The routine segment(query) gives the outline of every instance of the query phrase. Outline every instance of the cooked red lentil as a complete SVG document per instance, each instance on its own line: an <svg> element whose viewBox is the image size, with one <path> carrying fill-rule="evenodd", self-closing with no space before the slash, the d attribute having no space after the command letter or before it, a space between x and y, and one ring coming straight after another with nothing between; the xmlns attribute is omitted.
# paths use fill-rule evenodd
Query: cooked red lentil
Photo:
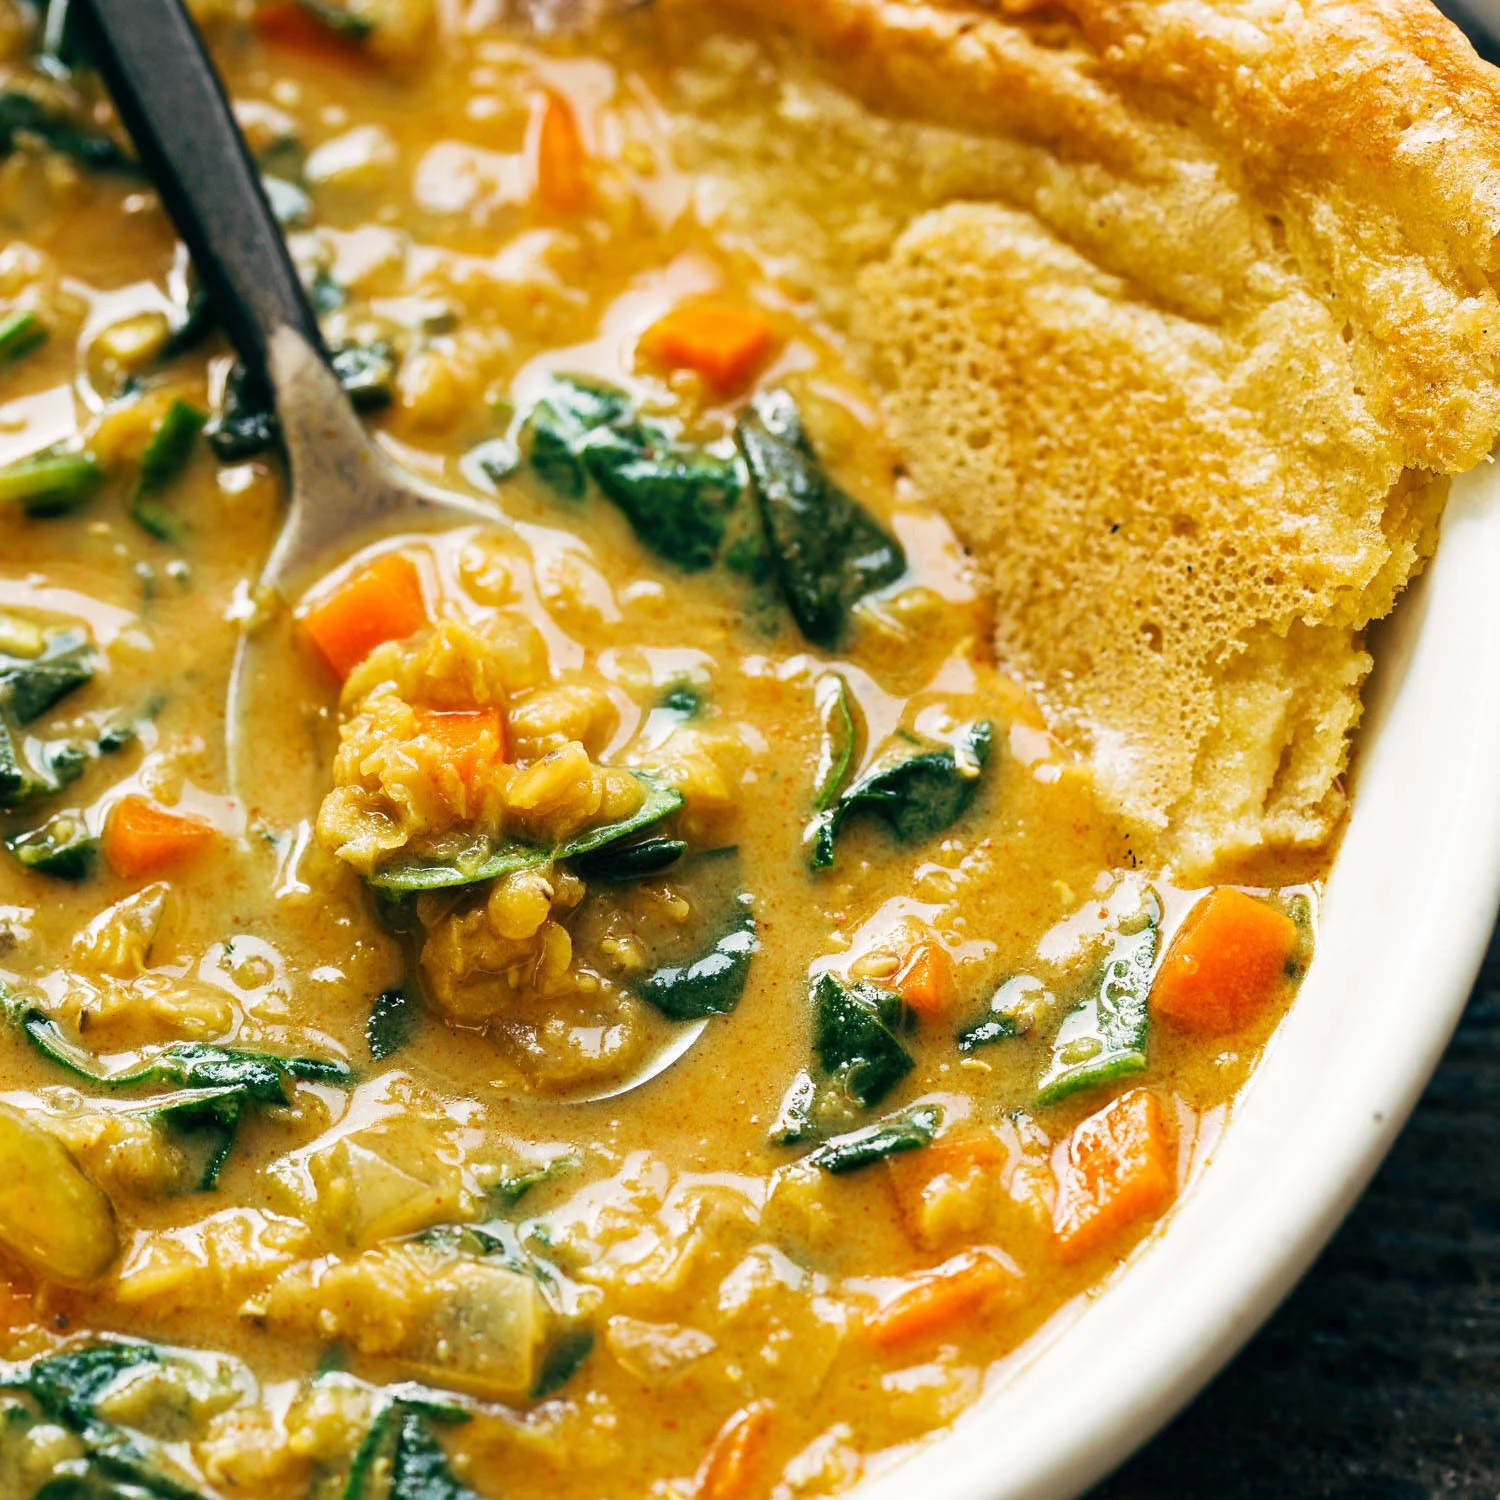
<svg viewBox="0 0 1500 1500"><path fill-rule="evenodd" d="M378 539L298 600L258 598L252 585L281 513L274 434L194 294L191 272L60 29L0 0L0 205L12 238L0 256L0 710L0 972L4 979L0 1122L0 1494L16 1495L758 1500L839 1492L951 1420L1062 1305L1095 1289L1189 1183L1310 956L1317 862L1257 871L1254 886L1185 891L1138 859L1021 687L991 660L985 607L954 536L906 482L875 399L806 300L741 238L719 237L676 153L694 86L628 37L597 54L430 15L427 0L198 6L346 378L394 454L419 472L494 497L494 527ZM226 772L223 700L242 630L266 643L244 785Z"/></svg>

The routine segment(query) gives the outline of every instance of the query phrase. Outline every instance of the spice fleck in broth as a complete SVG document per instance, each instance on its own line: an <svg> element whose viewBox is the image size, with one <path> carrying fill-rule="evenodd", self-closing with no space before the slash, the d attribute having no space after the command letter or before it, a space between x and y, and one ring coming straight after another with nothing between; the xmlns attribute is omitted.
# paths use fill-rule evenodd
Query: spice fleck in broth
<svg viewBox="0 0 1500 1500"><path fill-rule="evenodd" d="M403 464L494 500L494 526L375 538L298 599L259 597L253 582L281 515L274 425L219 337L182 254L80 62L22 6L1 6L0 199L10 238L0 257L0 803L7 854L0 858L0 1353L0 1493L180 1496L749 1500L840 1492L960 1414L1012 1351L1128 1255L1191 1180L1310 959L1320 863L1309 855L1210 889L1180 889L1099 805L1090 774L993 658L986 601L956 537L909 481L876 391L787 268L716 225L681 146L703 80L652 51L649 31L546 43L415 1L268 4L197 6L350 393ZM243 788L227 781L223 706L232 651L246 629L265 641Z"/></svg>

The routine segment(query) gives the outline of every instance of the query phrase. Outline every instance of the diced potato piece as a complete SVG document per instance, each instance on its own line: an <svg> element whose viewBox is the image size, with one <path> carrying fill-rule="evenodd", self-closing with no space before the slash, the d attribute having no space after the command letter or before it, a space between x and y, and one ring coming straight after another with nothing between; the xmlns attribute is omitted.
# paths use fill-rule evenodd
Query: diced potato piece
<svg viewBox="0 0 1500 1500"><path fill-rule="evenodd" d="M527 1394L535 1383L540 1355L552 1320L537 1283L531 1277L498 1264L458 1262L443 1277L431 1310L402 1352L415 1361L420 1372L436 1382L500 1400Z"/></svg>
<svg viewBox="0 0 1500 1500"><path fill-rule="evenodd" d="M51 1134L30 1123L8 1107L0 1106L0 1244L39 1277L81 1283L99 1278L117 1256L119 1245L112 1206L108 1198L83 1172L66 1148Z"/></svg>
<svg viewBox="0 0 1500 1500"><path fill-rule="evenodd" d="M313 1155L308 1168L318 1192L318 1213L325 1223L342 1233L349 1245L361 1248L463 1217L463 1197L460 1179L436 1153L434 1141L424 1132L404 1136L377 1126L340 1138L330 1149Z"/></svg>

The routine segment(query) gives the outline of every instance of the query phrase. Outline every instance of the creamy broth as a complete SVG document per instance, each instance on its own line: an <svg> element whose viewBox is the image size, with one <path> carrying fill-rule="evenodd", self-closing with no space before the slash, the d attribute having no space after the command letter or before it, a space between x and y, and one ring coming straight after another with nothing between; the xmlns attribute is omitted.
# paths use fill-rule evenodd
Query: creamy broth
<svg viewBox="0 0 1500 1500"><path fill-rule="evenodd" d="M495 526L375 540L299 598L259 598L252 583L281 516L281 471L270 451L223 457L199 437L141 522L141 456L177 398L222 422L232 359L215 333L172 353L189 290L182 255L149 190L129 173L88 170L25 135L0 165L0 311L31 310L49 337L0 371L0 461L75 442L104 476L66 515L5 507L0 649L17 682L71 630L92 672L28 722L6 701L13 744L36 773L62 743L83 745L83 769L58 790L12 797L10 839L72 819L73 865L0 857L0 960L11 1012L0 1043L0 1096L19 1125L12 1161L61 1141L65 1166L29 1203L76 1222L70 1258L0 1195L3 1351L18 1365L120 1339L154 1346L92 1396L155 1469L201 1495L395 1495L434 1442L453 1481L486 1498L835 1494L953 1419L1058 1310L1101 1285L1199 1168L1309 957L1319 861L1254 872L1255 911L1286 949L1255 1006L1215 1025L1155 992L1146 1065L1104 1069L1093 999L1144 1009L1151 972L1204 896L1143 865L1030 699L990 658L987 612L957 539L906 481L873 392L806 296L748 243L716 237L680 151L693 81L653 56L648 19L608 41L529 43L476 15L388 1L362 40L291 7L199 7L252 144L295 202L288 234L335 345L389 355L390 399L370 418L393 454L425 476L494 497ZM746 403L786 391L806 428L805 458L899 548L905 564L857 598L832 645L805 638L764 555L728 559L736 536L761 536L747 487L704 568L676 566L593 481L574 499L548 479L537 403L571 400L557 376L600 382L658 437L746 485ZM677 839L686 852L632 880L589 858L546 860L416 897L376 896L396 865L552 846L631 818L644 793L682 803L608 852ZM340 691L317 610L396 558L418 588L422 621L363 654ZM23 1387L0 1435L0 1493L22 1497L96 1460L97 1436ZM763 319L764 348L744 377L720 384L649 353L647 329L708 299ZM933 811L900 826L857 804L835 834L831 869L808 868L820 766L828 799L915 755L935 757ZM183 1044L317 1063L220 1108L160 1114L183 1090L158 1064ZM681 972L743 921L747 896L756 949L684 1055L642 1087L613 1094L683 1039ZM12 88L98 130L94 82L47 83L18 12L7 11ZM226 771L224 703L232 652L247 628L263 648L242 785ZM1133 1142L1143 1119L1166 1176L1099 1196L1089 1141ZM853 1008L899 1076L874 1084L868 1054L841 1075L813 1038ZM580 128L582 187L558 182L548 131ZM66 1060L102 1075L158 1065L142 1083L116 1089L67 1071ZM851 711L850 765L841 777L841 683Z"/></svg>

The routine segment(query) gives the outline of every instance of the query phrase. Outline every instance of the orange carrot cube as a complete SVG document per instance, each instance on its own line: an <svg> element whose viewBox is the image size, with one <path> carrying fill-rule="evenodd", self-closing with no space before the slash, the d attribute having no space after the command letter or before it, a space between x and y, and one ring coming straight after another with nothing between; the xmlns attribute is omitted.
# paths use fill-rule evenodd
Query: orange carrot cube
<svg viewBox="0 0 1500 1500"><path fill-rule="evenodd" d="M1267 903L1230 887L1218 887L1194 906L1170 946L1153 983L1150 1000L1153 1013L1189 1030L1212 1034L1235 1031L1254 1019L1287 985L1287 967L1298 946L1298 931L1292 919Z"/></svg>
<svg viewBox="0 0 1500 1500"><path fill-rule="evenodd" d="M925 931L911 946L892 983L910 1009L921 1017L936 1017L948 1010L954 998L954 976L952 960L947 950L930 930Z"/></svg>
<svg viewBox="0 0 1500 1500"><path fill-rule="evenodd" d="M343 679L378 645L412 635L429 621L418 570L408 558L394 552L381 556L342 585L307 608L301 618L302 629L334 672Z"/></svg>
<svg viewBox="0 0 1500 1500"><path fill-rule="evenodd" d="M1132 1226L1159 1215L1172 1199L1176 1186L1175 1161L1161 1106L1155 1096L1142 1088L1124 1094L1080 1123L1073 1131L1066 1145L1054 1215L1053 1232L1060 1256L1067 1261L1081 1260Z"/></svg>
<svg viewBox="0 0 1500 1500"><path fill-rule="evenodd" d="M950 1331L997 1300L1015 1295L1021 1284L1020 1272L1009 1262L991 1251L971 1251L952 1259L933 1270L912 1278L909 1288L881 1306L866 1319L865 1328L872 1342L881 1349L889 1349Z"/></svg>
<svg viewBox="0 0 1500 1500"><path fill-rule="evenodd" d="M464 780L472 780L479 772L505 759L506 743L504 724L499 709L491 707L480 709L446 710L418 710L419 733L440 743L447 760Z"/></svg>
<svg viewBox="0 0 1500 1500"><path fill-rule="evenodd" d="M644 356L666 368L694 370L721 393L730 393L744 388L763 365L776 343L774 331L765 316L753 307L725 301L708 301L680 305L649 326L637 345Z"/></svg>
<svg viewBox="0 0 1500 1500"><path fill-rule="evenodd" d="M588 156L575 112L566 98L550 89L541 98L532 129L532 151L535 188L539 200L550 209L571 213L585 208L590 200L589 167Z"/></svg>
<svg viewBox="0 0 1500 1500"><path fill-rule="evenodd" d="M129 795L116 804L109 817L102 840L104 855L111 868L122 877L131 878L154 874L165 868L182 863L198 854L217 837L215 830L202 819L169 811L139 795Z"/></svg>
<svg viewBox="0 0 1500 1500"><path fill-rule="evenodd" d="M715 1437L698 1475L694 1492L695 1500L744 1500L751 1490L770 1425L772 1408L768 1402L759 1401L742 1408L730 1417Z"/></svg>

